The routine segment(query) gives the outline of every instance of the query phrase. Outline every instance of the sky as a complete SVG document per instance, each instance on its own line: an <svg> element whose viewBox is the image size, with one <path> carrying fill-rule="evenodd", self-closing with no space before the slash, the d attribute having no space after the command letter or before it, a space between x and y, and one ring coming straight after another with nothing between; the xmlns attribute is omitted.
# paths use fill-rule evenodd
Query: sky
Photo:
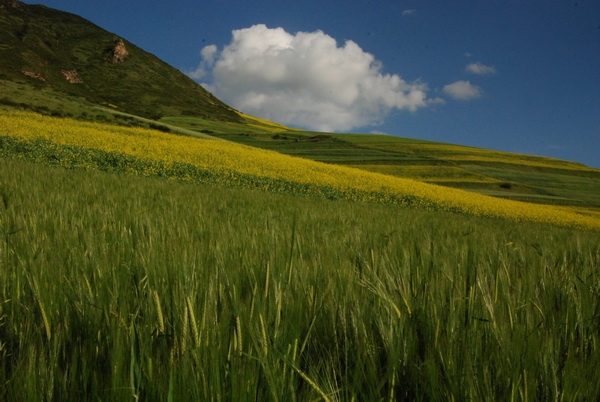
<svg viewBox="0 0 600 402"><path fill-rule="evenodd" d="M600 2L596 0L452 0L319 0L292 1L284 0L99 0L26 0L30 4L41 4L79 15L145 49L196 80L223 101L242 112L298 128L323 131L384 134L565 159L600 168Z"/></svg>

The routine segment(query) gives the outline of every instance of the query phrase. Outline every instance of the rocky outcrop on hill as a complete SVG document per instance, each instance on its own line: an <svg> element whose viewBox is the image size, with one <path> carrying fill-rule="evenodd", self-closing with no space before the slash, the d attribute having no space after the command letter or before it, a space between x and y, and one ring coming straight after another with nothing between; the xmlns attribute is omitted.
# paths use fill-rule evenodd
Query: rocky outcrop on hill
<svg viewBox="0 0 600 402"><path fill-rule="evenodd" d="M0 10L6 8L15 8L17 9L22 7L23 3L19 2L21 1L11 0L0 0Z"/></svg>
<svg viewBox="0 0 600 402"><path fill-rule="evenodd" d="M114 64L122 63L129 54L125 46L123 39L119 38L116 42L114 46L106 53L106 59Z"/></svg>
<svg viewBox="0 0 600 402"><path fill-rule="evenodd" d="M69 70L62 69L61 72L65 78L69 83L75 84L79 84L83 83L83 80L79 77L78 73L75 69Z"/></svg>
<svg viewBox="0 0 600 402"><path fill-rule="evenodd" d="M26 70L21 70L22 74L40 81L46 82L46 80L42 74L38 72L34 71Z"/></svg>

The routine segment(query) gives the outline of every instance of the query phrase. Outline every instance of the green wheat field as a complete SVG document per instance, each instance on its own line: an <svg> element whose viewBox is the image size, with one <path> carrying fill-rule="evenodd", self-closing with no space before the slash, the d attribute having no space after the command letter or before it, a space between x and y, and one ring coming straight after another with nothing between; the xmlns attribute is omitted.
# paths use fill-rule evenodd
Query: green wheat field
<svg viewBox="0 0 600 402"><path fill-rule="evenodd" d="M330 200L92 171L72 170L0 158L0 390L0 400L203 400L344 401L391 400L596 400L600 394L600 382L595 380L600 366L600 237L599 231L339 200Z"/></svg>

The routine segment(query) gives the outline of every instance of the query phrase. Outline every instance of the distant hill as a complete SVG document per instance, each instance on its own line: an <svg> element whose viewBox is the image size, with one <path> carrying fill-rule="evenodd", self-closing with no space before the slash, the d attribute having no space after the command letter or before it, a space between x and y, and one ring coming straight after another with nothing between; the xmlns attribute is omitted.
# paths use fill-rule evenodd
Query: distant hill
<svg viewBox="0 0 600 402"><path fill-rule="evenodd" d="M235 122L245 121L242 117L187 76L146 51L76 15L52 9L39 5L30 5L14 0L0 0L0 90L0 103L9 104L16 102L44 107L63 95L68 98L61 103L74 104L84 101L93 104L103 105L118 111L154 119L164 116L192 116L216 121Z"/></svg>
<svg viewBox="0 0 600 402"><path fill-rule="evenodd" d="M451 144L420 140L387 135L295 132L259 134L255 133L239 134L229 131L213 131L210 135L251 146L276 151L281 153L336 165L342 165L368 171L417 180L492 196L536 203L596 208L600 208L600 170L574 162L537 156L504 152ZM193 119L185 119L188 123L186 127L194 130ZM172 119L163 119L168 123Z"/></svg>

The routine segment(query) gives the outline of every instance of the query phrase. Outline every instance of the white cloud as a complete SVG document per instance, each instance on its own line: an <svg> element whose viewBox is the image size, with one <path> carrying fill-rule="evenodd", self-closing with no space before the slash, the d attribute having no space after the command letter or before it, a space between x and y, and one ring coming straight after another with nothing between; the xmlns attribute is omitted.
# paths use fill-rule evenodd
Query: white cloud
<svg viewBox="0 0 600 402"><path fill-rule="evenodd" d="M472 63L466 66L466 71L477 75L491 75L496 73L496 71L495 67L485 65L480 62L475 62L477 63Z"/></svg>
<svg viewBox="0 0 600 402"><path fill-rule="evenodd" d="M407 16L412 15L417 11L414 9L406 9L402 11L402 16Z"/></svg>
<svg viewBox="0 0 600 402"><path fill-rule="evenodd" d="M438 98L433 98L428 100L428 104L430 105L437 104L444 104L447 102L442 98L436 97Z"/></svg>
<svg viewBox="0 0 600 402"><path fill-rule="evenodd" d="M320 31L291 34L280 28L271 29L262 24L234 31L232 41L219 52L214 48L202 50L203 60L199 67L204 73L207 66L212 65L213 83L204 85L223 101L244 112L284 124L293 125L321 131L341 131L363 126L380 124L393 109L415 111L429 104L426 84L419 82L408 83L396 74L382 74L381 63L350 40L339 46L334 38Z"/></svg>
<svg viewBox="0 0 600 402"><path fill-rule="evenodd" d="M216 45L208 45L203 48L200 53L202 57L205 62L210 63L214 62L214 60L217 54L217 50L218 50Z"/></svg>
<svg viewBox="0 0 600 402"><path fill-rule="evenodd" d="M482 93L482 89L479 87L470 83L469 81L463 81L461 80L444 86L443 91L448 95L457 100L467 100L480 97Z"/></svg>
<svg viewBox="0 0 600 402"><path fill-rule="evenodd" d="M215 58L217 56L218 50L216 45L208 45L203 48L200 53L202 61L199 65L196 70L188 74L191 78L196 79L202 78L207 75L208 71L214 66Z"/></svg>
<svg viewBox="0 0 600 402"><path fill-rule="evenodd" d="M206 73L205 69L201 66L197 66L199 67L195 70L186 74L193 79L199 79L203 78L206 74Z"/></svg>
<svg viewBox="0 0 600 402"><path fill-rule="evenodd" d="M200 79L207 75L208 71L214 66L215 58L217 56L218 50L216 45L208 45L203 48L200 53L202 61L195 71L188 74L191 78L196 79Z"/></svg>

